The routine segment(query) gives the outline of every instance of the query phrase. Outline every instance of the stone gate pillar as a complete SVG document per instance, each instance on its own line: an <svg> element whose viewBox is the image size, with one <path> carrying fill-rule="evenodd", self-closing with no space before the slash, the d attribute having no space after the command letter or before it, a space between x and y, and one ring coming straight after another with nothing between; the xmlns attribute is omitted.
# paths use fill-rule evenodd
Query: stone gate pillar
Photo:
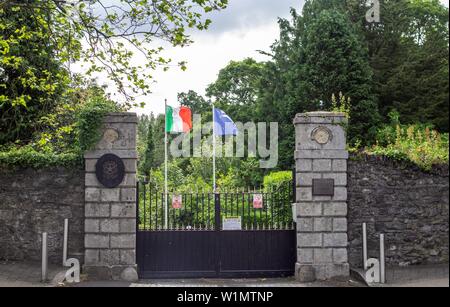
<svg viewBox="0 0 450 307"><path fill-rule="evenodd" d="M85 153L85 163L86 167L85 180L85 261L83 269L90 279L115 280L119 279L133 281L137 279L136 251L136 179L137 157L136 143L137 125L137 115L133 113L110 113L104 119L104 124L102 128L102 138L93 150Z"/></svg>
<svg viewBox="0 0 450 307"><path fill-rule="evenodd" d="M299 281L305 282L328 279L335 276L349 276L347 224L347 165L348 153L346 149L346 136L345 127L347 123L345 115L341 113L319 112L298 114L294 121L296 132L296 149L295 153L296 169L297 202L295 206L297 218L297 244L298 252L296 268L296 276Z"/></svg>

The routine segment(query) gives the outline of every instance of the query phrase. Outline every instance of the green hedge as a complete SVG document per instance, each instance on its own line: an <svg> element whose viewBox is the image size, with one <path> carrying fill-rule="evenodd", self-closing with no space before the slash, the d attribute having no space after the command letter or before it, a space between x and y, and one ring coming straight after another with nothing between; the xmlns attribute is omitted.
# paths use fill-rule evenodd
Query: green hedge
<svg viewBox="0 0 450 307"><path fill-rule="evenodd" d="M41 168L46 167L58 166L71 167L81 167L83 164L83 159L80 152L70 152L62 153L44 152L40 152L30 146L25 146L23 147L15 148L2 152L0 151L0 166Z"/></svg>
<svg viewBox="0 0 450 307"><path fill-rule="evenodd" d="M281 171L277 172L273 172L269 174L264 177L264 190L267 191L271 191L279 189L279 188L293 180L292 173L291 171Z"/></svg>

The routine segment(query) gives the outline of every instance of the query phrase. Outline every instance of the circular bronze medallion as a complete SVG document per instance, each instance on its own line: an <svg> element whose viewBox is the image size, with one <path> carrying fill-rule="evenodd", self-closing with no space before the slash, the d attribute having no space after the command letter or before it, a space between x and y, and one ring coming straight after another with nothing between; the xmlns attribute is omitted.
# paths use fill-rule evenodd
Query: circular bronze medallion
<svg viewBox="0 0 450 307"><path fill-rule="evenodd" d="M125 167L122 159L117 156L113 154L106 154L99 159L96 164L96 176L99 182L108 188L114 188L120 185L124 179L125 173Z"/></svg>
<svg viewBox="0 0 450 307"><path fill-rule="evenodd" d="M315 129L314 130L311 136L312 140L316 141L317 143L321 145L325 145L326 144L332 140L332 134L330 130L328 128L324 127L319 127Z"/></svg>

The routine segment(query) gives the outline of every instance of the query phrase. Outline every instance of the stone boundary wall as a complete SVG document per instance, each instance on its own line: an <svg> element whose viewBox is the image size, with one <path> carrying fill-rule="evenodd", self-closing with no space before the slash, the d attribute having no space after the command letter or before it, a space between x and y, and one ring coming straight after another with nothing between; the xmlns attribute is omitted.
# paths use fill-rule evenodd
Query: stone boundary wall
<svg viewBox="0 0 450 307"><path fill-rule="evenodd" d="M448 263L449 257L449 177L448 166L435 167L431 172L424 172L415 166L407 165L384 158L365 156L352 156L348 163L348 203L349 211L348 215L349 237L349 262L354 267L362 267L362 258L361 253L362 247L361 224L366 221L368 229L368 243L369 257L378 258L379 244L379 234L383 232L386 236L386 262L388 266L398 266Z"/></svg>
<svg viewBox="0 0 450 307"><path fill-rule="evenodd" d="M64 221L65 217L69 219L69 242L68 255L83 261L84 254L84 171L62 168L50 168L37 170L29 168L9 168L1 167L0 172L0 260L23 261L41 261L41 232L48 232L48 248L49 262L57 264L62 264L62 252Z"/></svg>

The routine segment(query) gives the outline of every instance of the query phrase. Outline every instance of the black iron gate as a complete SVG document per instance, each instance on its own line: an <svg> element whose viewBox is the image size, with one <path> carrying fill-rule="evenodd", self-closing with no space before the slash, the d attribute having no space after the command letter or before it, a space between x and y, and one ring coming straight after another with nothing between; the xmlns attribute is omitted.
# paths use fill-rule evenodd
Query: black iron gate
<svg viewBox="0 0 450 307"><path fill-rule="evenodd" d="M293 222L291 204L294 196L291 183L284 184L276 189L268 191L223 191L219 193L196 192L192 193L168 193L168 215L165 219L164 193L152 189L149 185L140 183L138 191L137 259L140 278L186 278L245 277L276 277L293 275L296 258L296 233Z"/></svg>

